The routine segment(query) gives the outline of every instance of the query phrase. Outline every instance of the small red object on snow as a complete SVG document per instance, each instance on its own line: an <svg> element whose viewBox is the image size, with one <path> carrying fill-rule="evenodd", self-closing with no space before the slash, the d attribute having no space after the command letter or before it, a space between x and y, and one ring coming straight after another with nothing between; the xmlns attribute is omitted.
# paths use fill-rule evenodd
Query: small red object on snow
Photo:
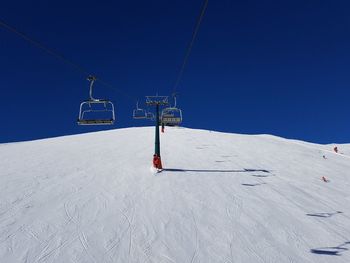
<svg viewBox="0 0 350 263"><path fill-rule="evenodd" d="M334 150L337 154L338 153L338 149L336 145L334 148Z"/></svg>
<svg viewBox="0 0 350 263"><path fill-rule="evenodd" d="M157 168L158 169L162 169L162 167L161 158L155 154L154 153L153 160L153 167Z"/></svg>

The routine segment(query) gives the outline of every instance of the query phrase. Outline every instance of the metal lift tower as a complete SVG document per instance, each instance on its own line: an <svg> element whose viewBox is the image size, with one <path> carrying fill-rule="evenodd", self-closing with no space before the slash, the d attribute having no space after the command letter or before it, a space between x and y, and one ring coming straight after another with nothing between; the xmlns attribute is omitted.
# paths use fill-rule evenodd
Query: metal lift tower
<svg viewBox="0 0 350 263"><path fill-rule="evenodd" d="M160 119L160 114L159 110L160 106L167 106L168 104L168 96L160 96L156 95L158 96L146 96L146 104L149 106L155 106L156 108L155 129L155 149L153 157L153 166L158 169L162 169L161 157L160 150L160 137L159 133Z"/></svg>

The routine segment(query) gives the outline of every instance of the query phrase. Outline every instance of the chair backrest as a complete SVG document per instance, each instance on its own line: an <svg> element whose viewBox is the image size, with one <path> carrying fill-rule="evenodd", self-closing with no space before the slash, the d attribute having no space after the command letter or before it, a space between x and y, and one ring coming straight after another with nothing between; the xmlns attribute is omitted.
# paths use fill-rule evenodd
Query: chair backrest
<svg viewBox="0 0 350 263"><path fill-rule="evenodd" d="M79 116L77 121L78 125L110 125L114 124L115 120L115 115L114 106L112 102L108 100L99 100L93 99L95 100L89 100L85 101L80 104Z"/></svg>
<svg viewBox="0 0 350 263"><path fill-rule="evenodd" d="M133 112L133 118L136 119L146 119L147 117L146 111L142 109L138 108L136 109L134 109Z"/></svg>

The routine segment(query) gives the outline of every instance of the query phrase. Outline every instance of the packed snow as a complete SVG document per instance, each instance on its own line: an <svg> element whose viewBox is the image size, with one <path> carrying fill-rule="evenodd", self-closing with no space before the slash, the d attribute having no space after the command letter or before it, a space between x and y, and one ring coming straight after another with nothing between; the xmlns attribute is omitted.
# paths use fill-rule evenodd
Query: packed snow
<svg viewBox="0 0 350 263"><path fill-rule="evenodd" d="M154 149L154 127L121 129L18 143L0 144L0 262L9 263L16 262L81 262L106 263L125 262L187 263L200 262L246 263L323 262L350 262L350 145L338 145L338 154L333 151L334 145L319 145L267 135L241 135L183 128L166 128L161 137L161 151L164 170L160 173L152 173L150 168Z"/></svg>

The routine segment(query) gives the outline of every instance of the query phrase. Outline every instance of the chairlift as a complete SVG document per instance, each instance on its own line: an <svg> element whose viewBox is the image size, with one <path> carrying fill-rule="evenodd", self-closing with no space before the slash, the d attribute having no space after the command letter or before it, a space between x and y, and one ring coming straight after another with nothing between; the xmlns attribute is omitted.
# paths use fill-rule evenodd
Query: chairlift
<svg viewBox="0 0 350 263"><path fill-rule="evenodd" d="M133 119L147 119L147 112L143 109L139 108L138 103L137 101L136 107L137 108L133 110Z"/></svg>
<svg viewBox="0 0 350 263"><path fill-rule="evenodd" d="M164 125L169 126L179 126L182 122L182 110L176 107L176 97L174 97L174 101L175 103L173 107L169 107L162 110L161 117L161 121Z"/></svg>
<svg viewBox="0 0 350 263"><path fill-rule="evenodd" d="M94 82L96 81L96 77L90 75L87 79L90 83L90 90L89 94L90 98L84 101L80 104L79 116L77 121L78 125L110 125L114 124L115 118L114 106L112 102L108 100L104 99L97 99L93 98L92 94L92 90Z"/></svg>
<svg viewBox="0 0 350 263"><path fill-rule="evenodd" d="M161 121L164 125L171 126L179 126L182 122L182 110L174 107L170 107L168 108L163 109L161 116Z"/></svg>
<svg viewBox="0 0 350 263"><path fill-rule="evenodd" d="M156 120L155 119L155 117L154 113L150 112L146 112L146 119L148 119L152 121Z"/></svg>

